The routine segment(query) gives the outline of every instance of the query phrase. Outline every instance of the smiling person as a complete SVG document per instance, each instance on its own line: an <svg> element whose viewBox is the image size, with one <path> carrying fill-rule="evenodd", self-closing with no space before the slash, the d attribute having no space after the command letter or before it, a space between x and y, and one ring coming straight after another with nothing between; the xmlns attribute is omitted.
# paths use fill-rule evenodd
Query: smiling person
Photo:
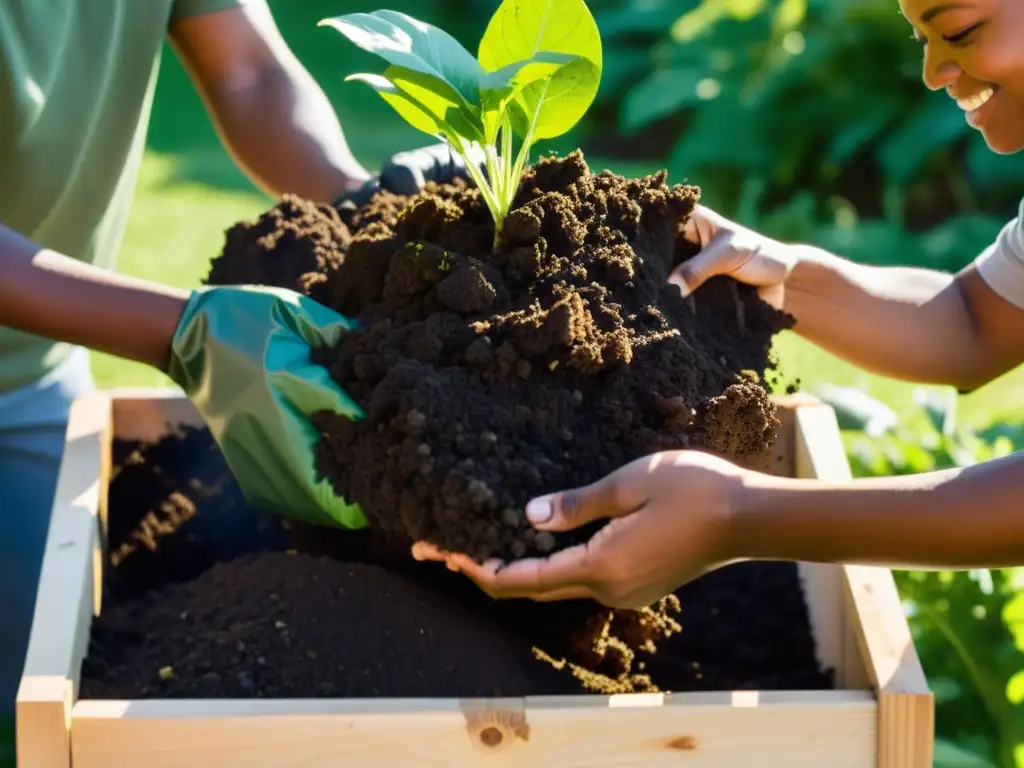
<svg viewBox="0 0 1024 768"><path fill-rule="evenodd" d="M331 104L282 39L265 0L4 0L0 5L0 327L0 392L0 694L0 718L11 714L32 615L38 574L71 400L93 387L85 345L167 369L191 392L203 394L206 414L216 413L221 431L255 424L287 446L308 428L284 405L289 401L347 407L314 371L292 378L289 393L276 388L259 357L301 366L302 350L335 337L345 325L343 319L293 293L224 288L192 295L112 276L144 149L161 49L167 38L189 74L225 146L253 184L275 199L288 191L324 204L364 201L378 186L400 193L414 192L427 180L447 180L464 175L464 163L440 144L398 154L373 176L353 158ZM313 517L333 503L311 487L299 457L266 445L263 467L249 467L249 483L266 475L266 484L250 489L258 499L290 488ZM232 412L232 376L263 382L262 413Z"/></svg>
<svg viewBox="0 0 1024 768"><path fill-rule="evenodd" d="M770 477L698 451L673 451L640 458L587 487L562 491L528 503L527 516L539 530L565 531L598 519L610 521L584 546L571 548L544 559L478 564L463 555L439 552L423 542L414 546L414 557L447 560L450 568L461 570L492 596L553 600L588 597L619 608L645 605L706 572L735 561L759 559L881 565L898 568L945 569L1010 566L1024 564L1024 455L1019 454L967 468L837 483ZM1018 217L1007 223L991 245L956 276L915 268L861 266L812 246L780 243L700 208L688 236L703 249L672 278L685 294L696 290L711 276L724 275L761 288L762 295L796 317L795 333L864 369L898 379L953 386L965 393L1024 363L1024 203ZM1024 150L1024 3L1019 0L901 0L901 9L923 47L924 85L955 100L994 153L1008 154Z"/></svg>

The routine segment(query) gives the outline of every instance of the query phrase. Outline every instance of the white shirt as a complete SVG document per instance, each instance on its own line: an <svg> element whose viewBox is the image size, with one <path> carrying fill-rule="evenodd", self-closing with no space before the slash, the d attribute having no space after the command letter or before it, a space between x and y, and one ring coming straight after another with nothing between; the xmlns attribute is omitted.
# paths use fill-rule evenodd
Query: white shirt
<svg viewBox="0 0 1024 768"><path fill-rule="evenodd" d="M991 289L1005 299L1018 307L1024 309L1024 200L1022 200L1018 216L1009 222L1001 231L996 240L977 257L976 262L978 272Z"/></svg>

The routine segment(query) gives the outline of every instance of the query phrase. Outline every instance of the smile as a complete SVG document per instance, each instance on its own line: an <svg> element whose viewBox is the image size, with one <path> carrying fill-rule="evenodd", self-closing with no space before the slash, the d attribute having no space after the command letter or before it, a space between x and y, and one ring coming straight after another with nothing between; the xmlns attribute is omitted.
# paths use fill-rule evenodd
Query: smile
<svg viewBox="0 0 1024 768"><path fill-rule="evenodd" d="M995 88L989 87L976 94L956 100L957 105L966 112L973 112L979 109L987 103L995 93Z"/></svg>

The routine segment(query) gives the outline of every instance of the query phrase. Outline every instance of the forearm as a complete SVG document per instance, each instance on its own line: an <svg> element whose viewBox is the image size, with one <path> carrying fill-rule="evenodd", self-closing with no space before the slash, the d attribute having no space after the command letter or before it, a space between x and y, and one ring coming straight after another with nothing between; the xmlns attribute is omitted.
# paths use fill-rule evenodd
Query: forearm
<svg viewBox="0 0 1024 768"><path fill-rule="evenodd" d="M874 565L904 569L950 569L1017 566L1024 563L1024 453L968 467L907 476L861 479L835 483L770 477L758 474L749 475L736 500L730 535L736 558L767 559Z"/></svg>
<svg viewBox="0 0 1024 768"><path fill-rule="evenodd" d="M190 45L205 45L205 40L177 39L176 44L183 62L189 69L225 146L236 162L259 188L275 199L286 193L294 193L320 203L331 203L344 193L359 188L370 176L352 154L336 114L324 93L305 69L282 43L276 51L262 50L240 62L218 62L216 52L191 50ZM269 47L270 43L260 40L249 44Z"/></svg>
<svg viewBox="0 0 1024 768"><path fill-rule="evenodd" d="M172 338L188 297L187 292L119 276L40 247L7 227L0 227L0 324L57 341L76 344L166 370Z"/></svg>
<svg viewBox="0 0 1024 768"><path fill-rule="evenodd" d="M786 285L785 309L797 319L796 333L859 367L893 378L925 383L948 384L967 390L989 376L987 361L964 296L952 275L911 267L872 267L848 262L814 247L797 247L799 258Z"/></svg>

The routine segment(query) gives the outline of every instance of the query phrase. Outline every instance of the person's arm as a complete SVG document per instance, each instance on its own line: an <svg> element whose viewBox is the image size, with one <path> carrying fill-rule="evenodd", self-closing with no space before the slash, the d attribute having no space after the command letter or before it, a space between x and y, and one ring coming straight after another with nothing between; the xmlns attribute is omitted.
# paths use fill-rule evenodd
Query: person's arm
<svg viewBox="0 0 1024 768"><path fill-rule="evenodd" d="M1024 453L972 466L907 476L856 479L843 483L778 478L748 473L742 493L736 494L730 521L731 555L742 558L878 565L891 568L920 569L952 569L1019 566L1024 562Z"/></svg>
<svg viewBox="0 0 1024 768"><path fill-rule="evenodd" d="M54 340L75 344L153 366L165 372L169 361L172 338L189 296L188 292L125 277L85 264L62 254L42 248L10 229L0 226L0 325Z"/></svg>
<svg viewBox="0 0 1024 768"><path fill-rule="evenodd" d="M973 263L955 276L930 270L907 267L877 267L855 264L814 248L797 247L798 258L786 284L784 309L797 319L794 332L863 369L894 378L924 383L953 385L961 391L970 391L1009 371L1024 360L1024 310L1000 296L984 281Z"/></svg>
<svg viewBox="0 0 1024 768"><path fill-rule="evenodd" d="M722 275L759 287L762 298L796 317L794 332L861 368L894 378L924 383L953 385L963 392L979 387L1024 361L1024 207L1021 216L1009 223L982 256L955 276L913 267L876 267L857 264L812 246L783 243L759 234L700 206L685 225L685 237L702 248L699 253L680 265L670 278L688 296L710 277Z"/></svg>
<svg viewBox="0 0 1024 768"><path fill-rule="evenodd" d="M290 192L326 205L359 188L371 177L351 153L336 114L324 93L285 43L264 0L255 0L230 9L174 19L170 29L171 44L196 87L227 150L255 184L274 199Z"/></svg>

